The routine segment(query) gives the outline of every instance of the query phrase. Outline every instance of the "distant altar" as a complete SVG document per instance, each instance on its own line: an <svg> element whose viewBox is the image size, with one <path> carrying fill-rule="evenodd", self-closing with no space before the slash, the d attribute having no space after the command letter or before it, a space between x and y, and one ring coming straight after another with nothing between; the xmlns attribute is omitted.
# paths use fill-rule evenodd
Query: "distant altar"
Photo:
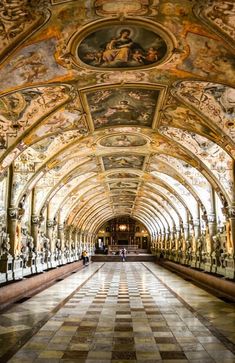
<svg viewBox="0 0 235 363"><path fill-rule="evenodd" d="M109 245L108 248L108 254L110 255L114 255L119 254L119 251L124 248L125 248L128 254L133 253L138 254L138 245Z"/></svg>

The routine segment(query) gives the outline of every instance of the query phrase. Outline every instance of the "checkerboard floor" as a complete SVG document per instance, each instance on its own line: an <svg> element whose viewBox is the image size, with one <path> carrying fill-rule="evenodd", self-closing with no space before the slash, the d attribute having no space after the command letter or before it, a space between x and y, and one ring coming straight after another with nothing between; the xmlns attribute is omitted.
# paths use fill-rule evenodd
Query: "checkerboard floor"
<svg viewBox="0 0 235 363"><path fill-rule="evenodd" d="M197 363L230 363L235 362L235 356L227 341L221 340L206 319L200 319L200 317L180 295L167 286L162 274L170 274L170 272L158 267L152 263L105 263L81 288L74 292L69 300L64 302L58 310L52 314L50 318L8 362L14 363L19 362L56 362L117 363L126 362L151 363L155 362L172 363L192 362ZM201 291L204 300L203 290L194 287ZM188 283L189 289L192 289L192 285ZM162 276L159 280L158 273ZM66 279L62 282L66 284Z"/></svg>

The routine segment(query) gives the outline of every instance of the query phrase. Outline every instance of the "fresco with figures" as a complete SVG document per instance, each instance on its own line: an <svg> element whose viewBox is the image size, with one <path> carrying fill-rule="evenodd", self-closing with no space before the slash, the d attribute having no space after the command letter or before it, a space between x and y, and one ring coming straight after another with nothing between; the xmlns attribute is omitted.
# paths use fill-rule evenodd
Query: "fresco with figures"
<svg viewBox="0 0 235 363"><path fill-rule="evenodd" d="M128 88L113 88L109 89L97 90L86 95L92 119L95 129L105 126L118 125L135 125L152 127L151 126L153 122L157 103L159 98L160 90Z"/></svg>
<svg viewBox="0 0 235 363"><path fill-rule="evenodd" d="M153 31L138 25L132 25L128 22L121 25L115 25L103 27L101 29L97 29L82 40L77 49L77 56L83 62L88 65L99 68L120 68L143 67L159 63L166 56L167 50L167 45L165 40L159 35Z"/></svg>

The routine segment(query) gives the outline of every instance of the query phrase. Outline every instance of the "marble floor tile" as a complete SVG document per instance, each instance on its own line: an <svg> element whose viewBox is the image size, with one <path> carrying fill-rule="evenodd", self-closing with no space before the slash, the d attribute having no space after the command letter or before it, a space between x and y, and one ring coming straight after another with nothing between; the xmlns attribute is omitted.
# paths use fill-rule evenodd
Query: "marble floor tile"
<svg viewBox="0 0 235 363"><path fill-rule="evenodd" d="M8 353L11 362L45 362L110 363L114 362L119 363L131 362L142 363L184 363L188 362L197 363L234 363L235 356L232 351L235 347L229 337L235 338L235 333L232 329L235 314L234 307L218 299L188 282L152 263L135 263L125 264L119 263L105 264L101 269L99 264L94 263L92 269L80 272L59 282L58 290L55 285L22 304L18 307L14 307L11 319L11 310L0 316L0 344L4 344L8 339L16 344L22 337L21 330L16 328L27 326L28 338L25 345L14 351ZM43 315L49 314L43 325L37 329L36 325ZM60 290L64 286L70 299L63 303L65 296ZM32 325L28 324L35 311L36 316ZM0 353L6 356L6 351L0 346ZM39 308L44 305L45 300L45 314ZM221 311L229 318L225 320L221 315ZM53 309L60 303L59 309ZM37 315L37 307L41 313ZM3 328L9 329L7 334ZM221 332L218 327L224 328ZM66 286L71 282L71 287ZM83 280L87 281L82 285Z"/></svg>

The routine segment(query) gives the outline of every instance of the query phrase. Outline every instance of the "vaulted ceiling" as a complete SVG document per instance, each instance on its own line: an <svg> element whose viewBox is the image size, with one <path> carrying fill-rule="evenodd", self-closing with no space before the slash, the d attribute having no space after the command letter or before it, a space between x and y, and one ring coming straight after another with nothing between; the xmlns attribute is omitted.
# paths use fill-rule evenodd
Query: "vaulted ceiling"
<svg viewBox="0 0 235 363"><path fill-rule="evenodd" d="M178 225L182 222L210 213L211 205L211 189L215 189L218 206L225 208L234 204L235 110L234 69L235 57L235 5L233 1L207 0L83 0L76 1L61 0L2 1L0 5L0 85L1 89L0 106L0 128L1 176L3 181L10 169L12 177L11 206L23 205L27 215L30 209L34 215L42 215L47 208L49 218L54 219L59 213L61 222L73 225L82 230L96 231L106 221L117 216L129 215L145 224L151 233Z"/></svg>

